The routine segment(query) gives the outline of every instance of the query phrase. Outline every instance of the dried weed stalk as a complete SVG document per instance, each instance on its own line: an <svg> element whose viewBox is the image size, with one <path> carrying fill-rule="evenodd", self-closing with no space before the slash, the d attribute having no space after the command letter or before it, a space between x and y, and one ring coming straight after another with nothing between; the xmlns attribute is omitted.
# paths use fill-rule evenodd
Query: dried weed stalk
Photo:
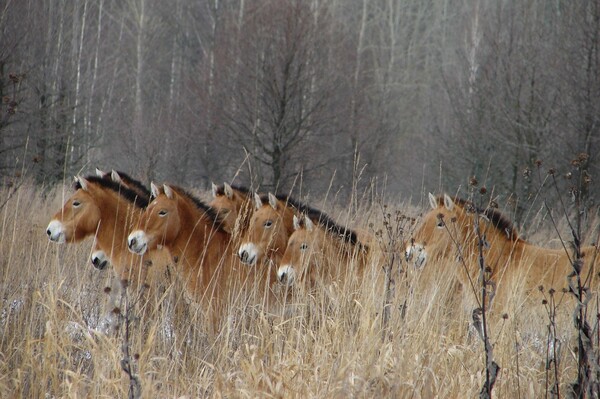
<svg viewBox="0 0 600 399"><path fill-rule="evenodd" d="M399 211L391 212L386 205L379 204L383 217L383 228L375 232L376 239L384 255L383 269L385 278L384 283L384 294L382 314L382 341L384 341L388 335L388 330L391 314L392 301L395 295L396 281L394 277L394 267L398 266L397 275L400 276L405 272L402 267L402 262L401 249L405 247L405 235L411 227L414 227L414 219L410 218ZM401 317L405 316L407 300L406 297L404 301L400 306Z"/></svg>

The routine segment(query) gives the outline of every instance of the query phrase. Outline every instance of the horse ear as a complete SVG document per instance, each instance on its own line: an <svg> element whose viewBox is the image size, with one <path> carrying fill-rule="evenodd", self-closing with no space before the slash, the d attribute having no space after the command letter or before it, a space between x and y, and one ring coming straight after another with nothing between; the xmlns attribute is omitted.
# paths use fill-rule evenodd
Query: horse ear
<svg viewBox="0 0 600 399"><path fill-rule="evenodd" d="M232 187L228 183L224 183L224 190L225 194L229 200L233 199L233 191Z"/></svg>
<svg viewBox="0 0 600 399"><path fill-rule="evenodd" d="M444 206L450 211L453 209L454 205L455 205L453 199L452 201L451 197L446 194L444 194Z"/></svg>
<svg viewBox="0 0 600 399"><path fill-rule="evenodd" d="M254 198L255 206L257 210L261 208L262 206L262 201L259 195L255 191L254 196Z"/></svg>
<svg viewBox="0 0 600 399"><path fill-rule="evenodd" d="M89 186L88 181L84 178L80 176L78 176L75 178L77 183L79 183L79 184L84 191L88 191Z"/></svg>
<svg viewBox="0 0 600 399"><path fill-rule="evenodd" d="M213 198L216 198L217 196L218 186L213 182L211 182L211 193Z"/></svg>
<svg viewBox="0 0 600 399"><path fill-rule="evenodd" d="M151 182L151 198L157 198L160 193L159 188L153 183L155 182Z"/></svg>
<svg viewBox="0 0 600 399"><path fill-rule="evenodd" d="M429 193L428 196L430 205L432 209L437 209L438 207L438 202L436 197L431 193Z"/></svg>
<svg viewBox="0 0 600 399"><path fill-rule="evenodd" d="M314 224L310 218L309 219L308 215L304 215L304 225L307 231L311 232L314 228Z"/></svg>
<svg viewBox="0 0 600 399"><path fill-rule="evenodd" d="M271 193L268 194L269 203L274 210L278 209L277 208L277 198Z"/></svg>
<svg viewBox="0 0 600 399"><path fill-rule="evenodd" d="M301 221L299 217L295 214L293 216L293 226L294 230L299 230L301 227Z"/></svg>
<svg viewBox="0 0 600 399"><path fill-rule="evenodd" d="M163 185L165 195L170 199L173 199L173 191L171 187L165 184L166 185Z"/></svg>
<svg viewBox="0 0 600 399"><path fill-rule="evenodd" d="M106 173L98 168L95 168L95 172L96 176L100 178L104 178L106 175Z"/></svg>
<svg viewBox="0 0 600 399"><path fill-rule="evenodd" d="M115 182L121 184L123 183L122 179L118 172L113 169L111 172L111 179Z"/></svg>

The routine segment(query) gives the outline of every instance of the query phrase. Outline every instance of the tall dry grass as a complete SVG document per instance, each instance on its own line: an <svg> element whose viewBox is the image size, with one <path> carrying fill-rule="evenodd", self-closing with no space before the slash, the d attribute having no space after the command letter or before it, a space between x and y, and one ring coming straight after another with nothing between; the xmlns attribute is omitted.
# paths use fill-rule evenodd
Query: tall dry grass
<svg viewBox="0 0 600 399"><path fill-rule="evenodd" d="M25 183L16 190L2 189L0 197L8 200L0 211L0 397L48 398L127 397L130 392L130 378L121 368L127 350L131 355L132 374L138 378L143 398L210 397L249 397L336 398L359 397L436 398L476 397L484 383L484 347L471 325L472 301L453 279L457 263L430 265L423 271L405 269L405 263L396 264L392 272L395 289L390 304L390 315L386 332L383 325L384 279L383 263L372 264L365 278L356 286L332 284L316 292L293 292L288 312L264 313L260 306L248 306L240 297L230 308L228 322L218 335L212 335L200 310L186 305L177 279L168 280L168 288L150 299L152 307L137 301L132 293L118 311L129 318L130 333L126 335L123 324L117 333L107 330L108 298L104 288L111 286L111 271L96 271L89 263L92 240L76 245L58 245L49 242L44 232L50 216L63 204L63 188L39 188ZM494 388L495 397L538 398L547 396L556 375L562 385L574 380L577 359L573 351L572 303L562 302L553 318L562 349L556 374L548 351L549 313L542 300L549 292L525 292L515 289L506 305L488 313L490 336L501 372ZM380 230L384 217L380 207L374 205L351 217L332 212L337 219L349 218L365 229ZM387 211L417 215L417 211L405 205L388 204Z"/></svg>

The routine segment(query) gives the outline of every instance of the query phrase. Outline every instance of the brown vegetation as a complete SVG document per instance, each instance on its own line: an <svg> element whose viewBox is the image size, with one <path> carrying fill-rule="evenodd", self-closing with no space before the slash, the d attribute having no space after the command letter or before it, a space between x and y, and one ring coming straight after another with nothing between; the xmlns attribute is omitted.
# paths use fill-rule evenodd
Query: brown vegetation
<svg viewBox="0 0 600 399"><path fill-rule="evenodd" d="M128 345L133 371L140 383L142 397L262 397L266 396L291 397L473 397L479 392L483 382L484 360L480 342L470 326L470 316L459 299L453 298L456 289L450 263L419 271L403 267L393 271L396 282L386 339L381 340L382 291L381 265L370 265L360 286L353 290L333 284L325 292L295 292L291 300L295 310L287 314L266 314L242 301L229 305L229 321L217 337L209 339L206 321L196 309L172 306L180 302L182 289L175 280L163 297L151 299L163 305L151 320L130 323ZM122 370L124 331L116 336L105 336L100 326L110 273L97 271L88 264L91 240L76 246L57 246L47 240L44 230L52 210L59 206L65 193L61 187L47 191L24 183L17 191L1 193L9 199L1 211L0 239L2 282L0 361L0 397L68 397L99 396L126 397L130 386L129 377ZM542 301L548 294L539 292L529 306L507 316L490 315L488 319L496 360L502 369L493 391L496 397L542 397L548 388L548 312ZM554 321L562 347L558 373L561 385L573 380L576 366L570 350L572 343L571 310L559 304ZM379 226L383 218L377 208L366 209L354 224ZM126 315L141 315L130 297L119 311ZM405 213L415 213L405 206L391 207Z"/></svg>

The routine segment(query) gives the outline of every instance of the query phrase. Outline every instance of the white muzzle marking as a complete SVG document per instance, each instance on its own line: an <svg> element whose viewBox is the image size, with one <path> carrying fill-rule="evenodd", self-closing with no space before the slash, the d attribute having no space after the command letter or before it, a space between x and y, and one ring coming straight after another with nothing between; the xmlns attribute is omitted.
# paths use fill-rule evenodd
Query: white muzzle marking
<svg viewBox="0 0 600 399"><path fill-rule="evenodd" d="M258 249L255 244L250 242L251 243L245 243L241 245L238 254L242 263L252 266L256 264L257 259L258 255Z"/></svg>
<svg viewBox="0 0 600 399"><path fill-rule="evenodd" d="M49 224L47 228L46 232L50 240L51 241L59 243L65 243L66 239L62 223L57 220L52 220Z"/></svg>
<svg viewBox="0 0 600 399"><path fill-rule="evenodd" d="M412 263L415 268L419 269L423 267L426 263L427 257L427 253L424 246L416 243L408 246L407 245L405 254L406 256L406 260L410 263Z"/></svg>
<svg viewBox="0 0 600 399"><path fill-rule="evenodd" d="M92 253L91 258L91 262L93 266L97 269L101 270L105 269L109 262L109 258L107 257L105 252L101 250L97 250Z"/></svg>
<svg viewBox="0 0 600 399"><path fill-rule="evenodd" d="M128 247L131 252L140 255L144 254L147 250L148 240L147 236L144 231L136 230L129 234L128 239Z"/></svg>
<svg viewBox="0 0 600 399"><path fill-rule="evenodd" d="M279 282L284 285L289 286L293 285L294 282L296 278L296 273L294 268L290 265L283 265L278 269L277 273L277 277Z"/></svg>

